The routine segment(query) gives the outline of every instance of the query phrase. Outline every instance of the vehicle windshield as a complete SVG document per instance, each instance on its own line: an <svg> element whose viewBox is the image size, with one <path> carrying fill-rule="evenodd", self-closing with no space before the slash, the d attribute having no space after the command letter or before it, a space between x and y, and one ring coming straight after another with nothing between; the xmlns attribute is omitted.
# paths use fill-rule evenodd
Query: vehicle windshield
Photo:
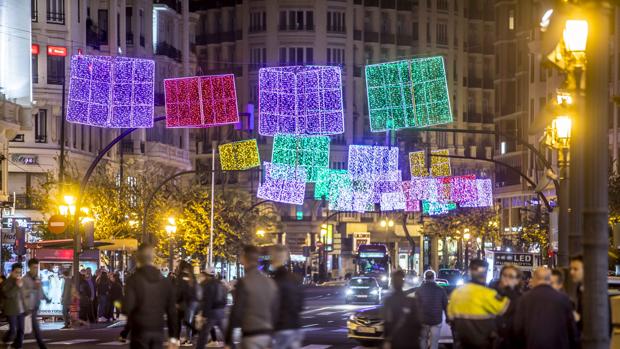
<svg viewBox="0 0 620 349"><path fill-rule="evenodd" d="M461 276L461 274L459 270L439 270L437 277L441 279L450 279Z"/></svg>
<svg viewBox="0 0 620 349"><path fill-rule="evenodd" d="M377 259L361 259L359 262L360 272L368 274L373 273L385 273L387 270L387 264L388 262L383 259Z"/></svg>
<svg viewBox="0 0 620 349"><path fill-rule="evenodd" d="M354 278L349 282L349 286L363 286L370 287L377 286L375 279L369 278Z"/></svg>

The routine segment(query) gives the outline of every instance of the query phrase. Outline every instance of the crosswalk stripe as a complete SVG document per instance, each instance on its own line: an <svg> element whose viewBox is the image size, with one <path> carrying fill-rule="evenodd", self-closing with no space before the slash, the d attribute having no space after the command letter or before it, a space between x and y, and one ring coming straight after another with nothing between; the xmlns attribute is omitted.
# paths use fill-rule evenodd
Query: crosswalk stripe
<svg viewBox="0 0 620 349"><path fill-rule="evenodd" d="M96 339L71 339L73 340L69 340L54 342L48 344L51 345L68 345L79 344L83 343L94 342L98 340Z"/></svg>
<svg viewBox="0 0 620 349"><path fill-rule="evenodd" d="M129 343L125 343L118 341L111 341L113 342L101 343L96 344L102 346L104 345L107 346L119 346L126 345Z"/></svg>
<svg viewBox="0 0 620 349"><path fill-rule="evenodd" d="M327 349L331 347L331 345L324 345L310 344L312 345L307 345L301 348L302 349Z"/></svg>

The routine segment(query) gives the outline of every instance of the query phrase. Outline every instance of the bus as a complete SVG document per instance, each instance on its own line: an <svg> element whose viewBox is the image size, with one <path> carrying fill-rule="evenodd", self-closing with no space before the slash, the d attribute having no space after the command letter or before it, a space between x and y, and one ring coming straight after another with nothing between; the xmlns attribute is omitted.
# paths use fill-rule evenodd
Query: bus
<svg viewBox="0 0 620 349"><path fill-rule="evenodd" d="M364 276L374 277L383 288L388 288L390 284L391 267L391 263L388 249L385 245L379 244L361 244L358 248L358 252L356 266L357 275Z"/></svg>

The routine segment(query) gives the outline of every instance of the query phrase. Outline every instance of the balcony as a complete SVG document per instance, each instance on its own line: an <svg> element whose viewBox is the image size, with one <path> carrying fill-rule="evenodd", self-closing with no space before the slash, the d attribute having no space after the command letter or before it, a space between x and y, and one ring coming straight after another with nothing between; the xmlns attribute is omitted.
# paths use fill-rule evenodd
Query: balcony
<svg viewBox="0 0 620 349"><path fill-rule="evenodd" d="M158 4L165 5L174 10L178 13L180 14L182 13L182 9L181 2L176 0L154 0L154 4Z"/></svg>
<svg viewBox="0 0 620 349"><path fill-rule="evenodd" d="M280 24L279 26L279 30L282 31L314 31L314 28L315 29L313 24L307 24L303 25L294 23L296 24L287 24L289 25L284 24Z"/></svg>
<svg viewBox="0 0 620 349"><path fill-rule="evenodd" d="M250 26L249 29L249 33L256 33L265 32L266 30L266 24L261 24L263 25L258 25Z"/></svg>
<svg viewBox="0 0 620 349"><path fill-rule="evenodd" d="M175 60L175 61L180 62L182 57L181 51L177 49L171 45L165 42L161 42L156 45L156 49L155 51L156 55L163 55Z"/></svg>
<svg viewBox="0 0 620 349"><path fill-rule="evenodd" d="M47 23L64 25L65 23L65 16L64 12L49 12L48 10L47 15Z"/></svg>
<svg viewBox="0 0 620 349"><path fill-rule="evenodd" d="M170 145L152 141L147 141L145 149L145 155L163 160L164 163L169 164L173 164L176 162L177 165L184 166L190 166L189 155L189 151Z"/></svg>
<svg viewBox="0 0 620 349"><path fill-rule="evenodd" d="M482 114L470 111L466 113L466 122L474 123L478 123L482 122Z"/></svg>
<svg viewBox="0 0 620 349"><path fill-rule="evenodd" d="M381 33L380 37L381 39L381 43L384 44L394 44L395 42L395 35L390 33Z"/></svg>
<svg viewBox="0 0 620 349"><path fill-rule="evenodd" d="M396 39L397 45L404 46L410 46L412 41L412 36L406 35L397 35Z"/></svg>
<svg viewBox="0 0 620 349"><path fill-rule="evenodd" d="M37 209L34 204L32 198L27 194L16 194L15 197L15 208L18 209L30 210Z"/></svg>
<svg viewBox="0 0 620 349"><path fill-rule="evenodd" d="M62 85L64 79L64 75L48 75L47 78L47 84L54 85Z"/></svg>
<svg viewBox="0 0 620 349"><path fill-rule="evenodd" d="M486 124L493 124L494 122L494 115L491 113L485 112L484 114L483 112L482 122Z"/></svg>
<svg viewBox="0 0 620 349"><path fill-rule="evenodd" d="M360 30L354 30L353 35L354 33L353 37L354 35L354 40L356 40L361 41L362 39L362 31Z"/></svg>
<svg viewBox="0 0 620 349"><path fill-rule="evenodd" d="M346 30L344 26L339 26L341 27L335 26L328 26L327 28L327 32L331 34L346 34Z"/></svg>
<svg viewBox="0 0 620 349"><path fill-rule="evenodd" d="M375 43L379 42L379 33L377 32L364 31L364 41L369 42L375 42Z"/></svg>
<svg viewBox="0 0 620 349"><path fill-rule="evenodd" d="M134 140L123 140L121 144L121 149L123 154L134 154Z"/></svg>
<svg viewBox="0 0 620 349"><path fill-rule="evenodd" d="M196 44L200 45L217 44L224 42L233 42L237 39L241 39L241 31L228 31L226 32L219 32L211 34L201 35L196 36Z"/></svg>

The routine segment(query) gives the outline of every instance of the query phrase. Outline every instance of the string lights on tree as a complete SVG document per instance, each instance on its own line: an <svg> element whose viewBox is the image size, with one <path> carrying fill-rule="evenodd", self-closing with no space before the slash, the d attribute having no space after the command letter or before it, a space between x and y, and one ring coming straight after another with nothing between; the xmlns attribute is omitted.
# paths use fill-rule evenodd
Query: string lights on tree
<svg viewBox="0 0 620 349"><path fill-rule="evenodd" d="M318 178L319 170L329 167L330 139L326 136L305 136L278 134L274 137L272 156L272 163L285 164L293 166L301 166L307 170L307 182L316 182Z"/></svg>
<svg viewBox="0 0 620 349"><path fill-rule="evenodd" d="M182 127L208 127L239 122L239 117L235 84L235 78L233 74L177 78L164 80L164 84L166 119L167 128Z"/></svg>
<svg viewBox="0 0 620 349"><path fill-rule="evenodd" d="M344 133L344 120L341 69L335 66L288 66L261 68L259 72L259 133L264 136L272 136L279 133L292 134L327 135Z"/></svg>
<svg viewBox="0 0 620 349"><path fill-rule="evenodd" d="M256 139L249 139L251 140L246 140L228 143L219 145L218 150L219 150L220 160L222 170L246 170L251 168L260 166L260 156Z"/></svg>
<svg viewBox="0 0 620 349"><path fill-rule="evenodd" d="M76 55L72 57L66 120L70 122L100 127L115 128L153 128L154 110L154 76L155 64L153 60L132 58L121 56L106 56Z"/></svg>

